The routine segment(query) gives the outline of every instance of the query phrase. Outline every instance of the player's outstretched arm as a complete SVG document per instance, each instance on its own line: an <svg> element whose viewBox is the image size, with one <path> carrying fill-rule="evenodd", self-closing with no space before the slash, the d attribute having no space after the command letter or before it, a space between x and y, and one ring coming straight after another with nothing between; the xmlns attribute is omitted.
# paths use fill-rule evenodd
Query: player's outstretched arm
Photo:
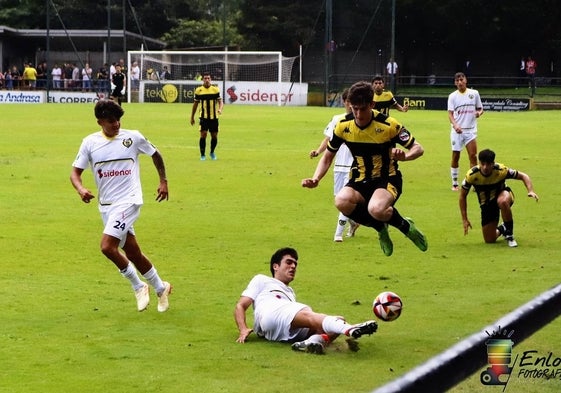
<svg viewBox="0 0 561 393"><path fill-rule="evenodd" d="M169 199L169 195L165 167L162 155L157 150L152 156L153 163L157 170L160 180L160 182L157 190L158 194L156 198L158 202Z"/></svg>
<svg viewBox="0 0 561 393"><path fill-rule="evenodd" d="M463 188L460 188L459 199L459 206L461 214L464 232L464 236L468 234L469 229L473 228L472 227L467 215L467 199L468 191Z"/></svg>
<svg viewBox="0 0 561 393"><path fill-rule="evenodd" d="M246 296L241 296L238 302L235 307L234 314L234 318L236 322L239 331L239 335L236 342L240 343L244 343L249 335L254 331L247 326L246 319L246 312L249 307L253 304L253 299Z"/></svg>
<svg viewBox="0 0 561 393"><path fill-rule="evenodd" d="M73 167L70 177L70 180L74 188L75 188L83 202L88 203L95 197L88 189L83 186L82 181L81 175L84 169Z"/></svg>
<svg viewBox="0 0 561 393"><path fill-rule="evenodd" d="M320 181L325 175L329 169L335 155L336 154L328 150L327 149L318 163L314 174L312 178L303 179L301 183L302 187L309 188L313 188L317 187Z"/></svg>
<svg viewBox="0 0 561 393"><path fill-rule="evenodd" d="M528 197L530 197L534 198L537 202L539 199L538 195L534 192L533 187L533 185L530 177L526 173L518 171L518 174L517 179L522 180L524 183L526 187L528 194L527 192Z"/></svg>

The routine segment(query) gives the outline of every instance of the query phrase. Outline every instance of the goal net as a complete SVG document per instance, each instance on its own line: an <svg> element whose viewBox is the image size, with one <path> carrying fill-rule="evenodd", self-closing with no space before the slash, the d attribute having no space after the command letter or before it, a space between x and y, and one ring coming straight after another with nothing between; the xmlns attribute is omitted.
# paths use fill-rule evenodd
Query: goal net
<svg viewBox="0 0 561 393"><path fill-rule="evenodd" d="M284 57L281 52L207 51L128 51L128 93L129 101L138 102L171 102L186 103L193 102L194 89L202 84L202 74L209 71L213 83L221 89L221 96L227 103L238 104L301 105L302 103L295 104L292 100L301 101L302 83L295 83L293 75L299 75L294 69L298 57ZM133 65L139 66L140 74L137 81L133 72ZM305 91L307 96L307 85Z"/></svg>

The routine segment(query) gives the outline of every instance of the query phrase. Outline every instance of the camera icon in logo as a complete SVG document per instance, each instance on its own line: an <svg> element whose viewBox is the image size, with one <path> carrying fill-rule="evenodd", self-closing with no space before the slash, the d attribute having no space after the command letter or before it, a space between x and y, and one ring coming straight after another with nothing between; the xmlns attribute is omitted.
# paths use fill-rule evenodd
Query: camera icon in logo
<svg viewBox="0 0 561 393"><path fill-rule="evenodd" d="M487 385L506 385L512 371L512 367L510 367L512 352L513 341L508 339L488 339L486 342L489 367L481 373L480 378L482 384ZM502 376L507 376L506 379Z"/></svg>

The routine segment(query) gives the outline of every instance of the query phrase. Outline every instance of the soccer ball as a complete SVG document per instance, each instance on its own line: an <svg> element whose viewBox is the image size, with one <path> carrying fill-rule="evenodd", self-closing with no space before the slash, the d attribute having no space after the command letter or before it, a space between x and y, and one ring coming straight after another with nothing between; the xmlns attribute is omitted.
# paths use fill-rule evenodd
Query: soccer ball
<svg viewBox="0 0 561 393"><path fill-rule="evenodd" d="M373 306L373 311L376 317L384 321L392 321L396 319L401 315L402 307L402 301L400 297L394 292L387 291L381 293L374 299Z"/></svg>

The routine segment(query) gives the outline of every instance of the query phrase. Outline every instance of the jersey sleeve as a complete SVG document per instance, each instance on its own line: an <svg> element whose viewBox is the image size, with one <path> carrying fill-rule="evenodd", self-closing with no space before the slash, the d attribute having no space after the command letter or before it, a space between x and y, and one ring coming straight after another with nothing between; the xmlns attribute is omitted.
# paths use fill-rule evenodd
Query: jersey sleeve
<svg viewBox="0 0 561 393"><path fill-rule="evenodd" d="M144 137L139 131L135 131L137 139L138 146L138 150L142 153L151 156L157 151L157 148Z"/></svg>
<svg viewBox="0 0 561 393"><path fill-rule="evenodd" d="M249 297L250 298L254 300L255 300L264 287L264 282L263 277L266 277L263 275L259 274L255 276L254 276L246 288L242 293L241 296Z"/></svg>
<svg viewBox="0 0 561 393"><path fill-rule="evenodd" d="M78 153L72 165L74 167L81 169L86 169L88 166L90 162L90 156L88 146L88 140L86 137L82 142L79 149Z"/></svg>

